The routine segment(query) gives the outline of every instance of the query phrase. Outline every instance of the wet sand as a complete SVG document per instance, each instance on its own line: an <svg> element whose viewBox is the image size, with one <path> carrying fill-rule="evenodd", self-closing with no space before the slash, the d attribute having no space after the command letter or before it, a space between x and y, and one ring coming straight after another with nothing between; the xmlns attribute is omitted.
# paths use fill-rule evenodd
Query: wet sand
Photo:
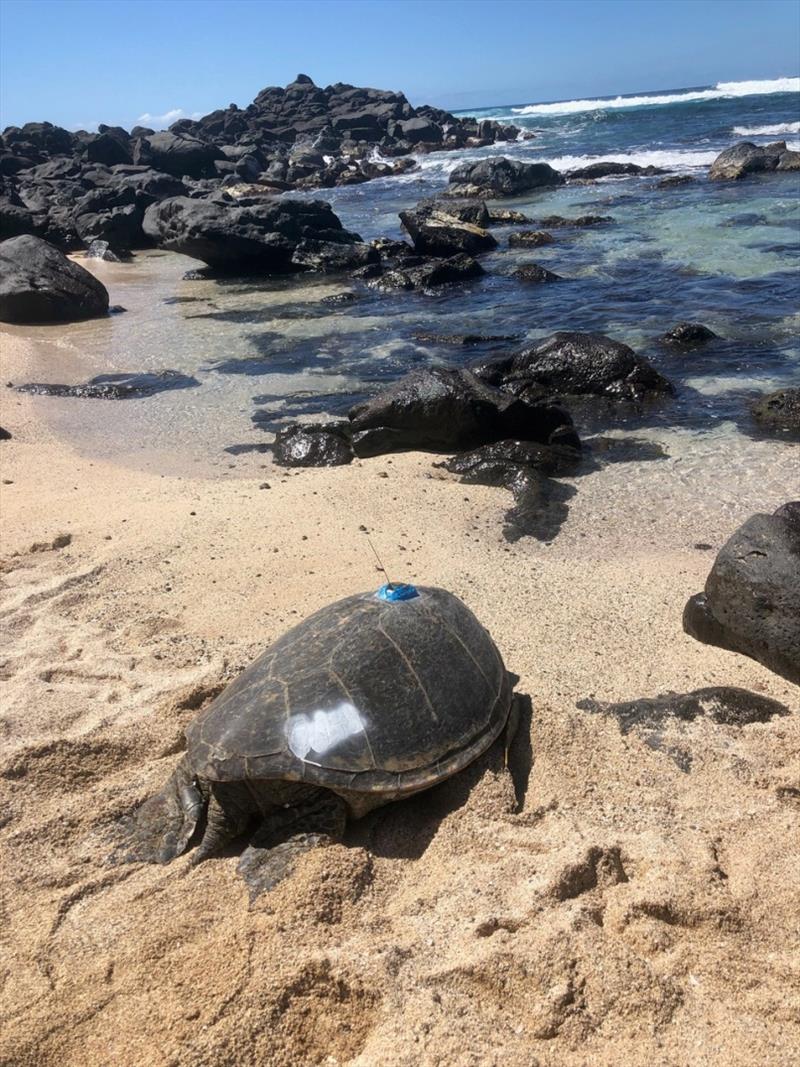
<svg viewBox="0 0 800 1067"><path fill-rule="evenodd" d="M4 393L0 421L15 436L2 444L2 755L0 759L2 878L0 1062L18 1065L448 1065L789 1065L800 1053L798 824L800 820L800 699L796 688L745 657L700 645L683 634L679 620L686 598L701 588L717 548L746 516L796 495L796 463L785 446L751 443L748 454L769 476L720 479L670 463L610 467L581 479L566 527L553 543L503 541L501 517L511 500L503 490L458 484L420 454L384 457L329 471L281 472L262 455L243 456L223 471L161 463L144 448L136 462L77 449L54 428L45 399ZM112 826L163 782L179 756L183 727L201 706L283 630L324 603L381 582L361 527L365 525L394 577L444 586L461 596L489 629L533 706L514 743L509 771L495 749L459 778L353 825L344 844L306 856L290 879L251 905L236 872L236 850L191 870L185 857L165 867L107 865ZM658 738L575 708L579 699L624 700L710 685L739 685L784 702L792 715L745 727L668 723ZM2 336L3 380L22 380L37 358L17 330Z"/></svg>

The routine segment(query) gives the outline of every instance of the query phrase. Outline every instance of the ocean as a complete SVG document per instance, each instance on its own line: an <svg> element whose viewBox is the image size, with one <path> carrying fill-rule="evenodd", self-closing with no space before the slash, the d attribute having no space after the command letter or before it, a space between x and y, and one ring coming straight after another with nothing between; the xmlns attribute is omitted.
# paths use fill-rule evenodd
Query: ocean
<svg viewBox="0 0 800 1067"><path fill-rule="evenodd" d="M322 277L183 280L194 261L159 251L139 253L131 264L90 263L127 314L68 326L55 341L46 328L24 330L38 345L32 373L38 380L76 382L98 373L170 368L197 376L202 387L133 402L36 398L44 417L83 452L213 477L248 472L253 458L226 453L226 446L264 443L280 421L343 414L352 403L417 366L458 363L542 337L556 330L600 331L635 348L676 385L676 399L640 417L627 416L603 430L646 437L662 445L671 462L626 466L621 493L668 480L658 491L701 506L703 497L736 508L738 482L745 476L782 498L800 493L798 445L778 440L758 441L747 411L753 396L800 383L800 174L772 174L735 182L707 182L706 169L721 150L743 138L762 144L781 138L800 149L800 78L782 78L618 97L481 109L470 114L513 121L534 134L535 139L470 151L420 155L418 169L403 176L308 194L329 200L345 226L366 238L402 236L397 212L445 189L449 173L464 160L499 154L567 169L604 159L655 165L698 177L693 183L664 190L653 177L616 178L540 191L501 204L537 217L594 213L613 216L610 226L557 231L555 243L532 251L507 248L508 226L492 228L501 246L483 258L485 278L435 293L380 294L364 285ZM722 338L703 349L675 351L657 340L669 327L682 320L703 322ZM464 349L415 339L416 332L514 335L514 344ZM515 267L532 259L566 279L560 284L524 287L511 276ZM345 290L356 294L347 304L325 300Z"/></svg>

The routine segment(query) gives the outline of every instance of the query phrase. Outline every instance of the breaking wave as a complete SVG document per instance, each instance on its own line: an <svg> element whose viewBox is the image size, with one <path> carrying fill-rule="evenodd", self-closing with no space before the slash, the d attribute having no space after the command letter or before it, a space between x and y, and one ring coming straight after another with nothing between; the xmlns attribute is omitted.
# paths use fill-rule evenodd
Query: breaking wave
<svg viewBox="0 0 800 1067"><path fill-rule="evenodd" d="M556 116L582 112L682 103L778 93L800 92L800 77L783 77L771 80L719 83L712 88L672 93L576 100L555 103L535 104L510 109L515 115L523 115Z"/></svg>
<svg viewBox="0 0 800 1067"><path fill-rule="evenodd" d="M737 126L733 127L733 133L742 136L766 136L796 134L800 134L800 122L790 122L756 127L749 127Z"/></svg>

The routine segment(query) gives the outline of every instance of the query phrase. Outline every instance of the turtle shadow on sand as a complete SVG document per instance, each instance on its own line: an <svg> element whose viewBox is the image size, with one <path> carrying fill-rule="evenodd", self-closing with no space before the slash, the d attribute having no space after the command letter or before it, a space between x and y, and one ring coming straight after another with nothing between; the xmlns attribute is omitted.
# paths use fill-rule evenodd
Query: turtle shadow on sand
<svg viewBox="0 0 800 1067"><path fill-rule="evenodd" d="M502 735L484 754L453 777L425 792L376 810L349 827L343 842L347 846L364 848L375 856L392 859L420 860L436 837L442 822L469 802L474 790L487 774L499 775L508 772L513 787L515 812L521 812L526 798L533 761L531 737L533 710L531 697L516 692L517 724L510 742Z"/></svg>

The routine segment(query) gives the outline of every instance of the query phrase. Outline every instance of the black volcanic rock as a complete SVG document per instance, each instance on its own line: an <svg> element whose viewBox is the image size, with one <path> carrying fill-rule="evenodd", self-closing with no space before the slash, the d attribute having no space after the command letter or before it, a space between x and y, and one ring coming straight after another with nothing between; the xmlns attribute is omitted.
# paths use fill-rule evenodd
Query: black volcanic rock
<svg viewBox="0 0 800 1067"><path fill-rule="evenodd" d="M118 164L133 164L133 158L129 142L129 138L120 136L118 132L109 131L97 135L89 140L86 144L86 157L89 161L111 166Z"/></svg>
<svg viewBox="0 0 800 1067"><path fill-rule="evenodd" d="M473 255L494 249L497 245L495 238L480 226L462 220L453 215L437 209L419 209L400 212L401 222L413 241L415 250L420 254L446 257L463 253Z"/></svg>
<svg viewBox="0 0 800 1067"><path fill-rule="evenodd" d="M224 159L224 155L216 146L192 137L178 135L172 131L153 134L139 139L134 144L132 161L136 164L150 166L154 169L180 178L186 176L196 179L213 177L215 173L215 161Z"/></svg>
<svg viewBox="0 0 800 1067"><path fill-rule="evenodd" d="M100 375L78 385L66 385L51 383L27 383L16 387L17 391L39 395L61 397L100 399L137 399L153 395L160 392L199 386L200 382L195 378L174 370L163 370L158 372L122 373Z"/></svg>
<svg viewBox="0 0 800 1067"><path fill-rule="evenodd" d="M534 346L512 356L482 362L473 368L475 374L487 383L508 391L530 402L545 403L560 402L562 398L580 396L604 398L614 401L639 402L672 392L672 386L646 360L638 356L629 346L597 333L557 332Z"/></svg>
<svg viewBox="0 0 800 1067"><path fill-rule="evenodd" d="M372 284L376 288L384 291L425 289L432 289L447 285L468 281L482 276L485 272L478 262L466 254L459 254L445 259L432 259L422 263L402 262L390 270L380 274Z"/></svg>
<svg viewBox="0 0 800 1067"><path fill-rule="evenodd" d="M356 270L371 265L380 263L380 254L373 246L360 242L346 244L339 242L317 240L306 238L299 242L292 255L291 261L294 266L319 273L332 273Z"/></svg>
<svg viewBox="0 0 800 1067"><path fill-rule="evenodd" d="M583 228L611 223L615 221L613 217L587 214L582 216L570 218L557 215L553 216L548 216L537 220L537 224L546 229L569 227L574 227Z"/></svg>
<svg viewBox="0 0 800 1067"><path fill-rule="evenodd" d="M535 263L530 263L517 268L514 272L514 277L523 282L533 284L550 283L563 280L560 276Z"/></svg>
<svg viewBox="0 0 800 1067"><path fill-rule="evenodd" d="M278 430L273 447L274 462L281 466L298 467L319 466L335 466L349 464L354 458L350 426L345 422L338 423L294 424Z"/></svg>
<svg viewBox="0 0 800 1067"><path fill-rule="evenodd" d="M651 176L667 174L667 170L652 166L642 167L636 164L611 161L599 161L581 168L574 169L567 172L566 177L571 180L578 179L587 179L592 180L612 176L627 176L638 175Z"/></svg>
<svg viewBox="0 0 800 1067"><path fill-rule="evenodd" d="M705 591L690 598L682 615L684 630L698 640L749 656L791 681L800 685L800 502L790 502L771 515L755 514L742 525L721 548L705 584Z"/></svg>
<svg viewBox="0 0 800 1067"><path fill-rule="evenodd" d="M563 427L571 428L571 420L563 411L546 407L533 407L487 385L465 370L438 367L414 371L350 412L356 455L366 456L401 450L457 451L504 439L530 440L549 443L554 434Z"/></svg>
<svg viewBox="0 0 800 1067"><path fill-rule="evenodd" d="M712 340L717 339L718 335L707 327L699 323L681 322L667 331L662 338L665 343L684 346L696 346L705 344Z"/></svg>
<svg viewBox="0 0 800 1067"><path fill-rule="evenodd" d="M70 261L57 249L38 237L23 234L0 243L0 321L15 323L46 323L75 321L107 314L109 300L108 293L102 283L82 267Z"/></svg>
<svg viewBox="0 0 800 1067"><path fill-rule="evenodd" d="M545 444L540 442L516 440L501 440L469 451L460 453L438 465L452 473L466 475L476 470L505 464L520 467L532 468L547 476L571 475L583 461L580 447L564 444Z"/></svg>
<svg viewBox="0 0 800 1067"><path fill-rule="evenodd" d="M177 197L152 205L145 213L143 227L145 232L158 246L199 259L217 271L279 273L299 269L291 259L305 240L352 246L359 241L358 236L345 230L329 205L321 201L275 200L251 207L239 207L215 201ZM318 244L315 248L319 257L323 254Z"/></svg>
<svg viewBox="0 0 800 1067"><path fill-rule="evenodd" d="M750 409L753 417L761 428L777 436L800 437L800 388L795 387L781 390L766 395L753 402Z"/></svg>
<svg viewBox="0 0 800 1067"><path fill-rule="evenodd" d="M708 175L710 180L738 180L750 174L774 171L778 169L792 169L791 160L784 160L784 156L798 153L788 153L785 141L763 146L758 146L749 142L739 142L719 154L710 167Z"/></svg>
<svg viewBox="0 0 800 1067"><path fill-rule="evenodd" d="M492 157L473 163L465 163L451 172L449 179L452 195L483 196L515 196L536 189L563 184L564 177L546 163L523 163L500 156Z"/></svg>
<svg viewBox="0 0 800 1067"><path fill-rule="evenodd" d="M510 234L508 240L509 247L527 248L540 246L553 243L554 239L550 234L544 231L536 230L526 230Z"/></svg>

